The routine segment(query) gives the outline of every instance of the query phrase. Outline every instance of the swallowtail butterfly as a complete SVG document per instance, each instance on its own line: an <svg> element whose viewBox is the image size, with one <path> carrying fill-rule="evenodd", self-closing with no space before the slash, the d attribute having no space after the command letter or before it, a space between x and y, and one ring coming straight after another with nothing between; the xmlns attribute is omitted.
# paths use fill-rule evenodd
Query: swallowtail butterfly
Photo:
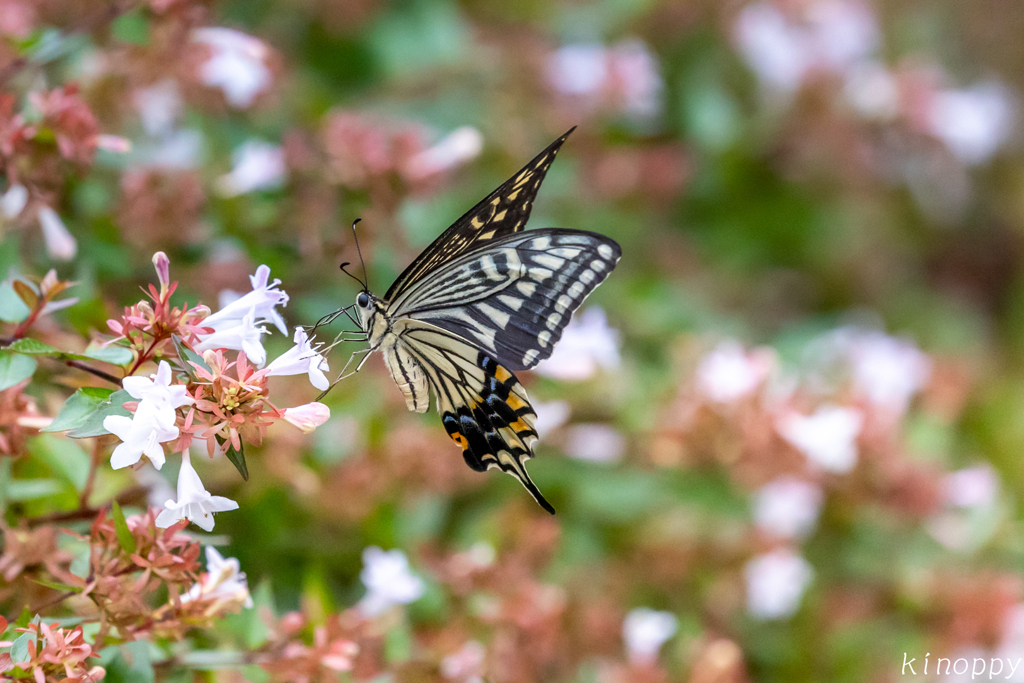
<svg viewBox="0 0 1024 683"><path fill-rule="evenodd" d="M622 253L616 241L592 232L552 228L523 231L542 180L571 129L454 223L410 264L382 298L370 292L364 280L354 304L332 315L346 314L360 327L359 338L368 342L357 371L373 351L381 351L390 373L404 395L409 410L422 413L428 409L431 392L446 431L463 452L466 463L477 472L497 467L517 478L546 511L555 512L531 480L523 463L534 455L536 414L513 371L529 369L550 356L573 312L615 267Z"/></svg>

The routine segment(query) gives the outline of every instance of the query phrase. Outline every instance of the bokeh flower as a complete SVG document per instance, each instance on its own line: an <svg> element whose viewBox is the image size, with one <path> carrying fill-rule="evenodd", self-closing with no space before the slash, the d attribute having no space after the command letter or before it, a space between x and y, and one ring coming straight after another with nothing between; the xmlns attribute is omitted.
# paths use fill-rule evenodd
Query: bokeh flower
<svg viewBox="0 0 1024 683"><path fill-rule="evenodd" d="M359 576L368 591L359 604L360 609L370 617L378 616L394 606L408 604L416 601L423 595L425 588L423 581L410 570L408 560L403 552L397 549L385 551L375 546L369 546L363 552L363 568Z"/></svg>
<svg viewBox="0 0 1024 683"><path fill-rule="evenodd" d="M801 538L809 534L816 524L823 500L823 493L820 487L804 480L784 475L763 486L755 493L753 507L754 520L758 528L781 538Z"/></svg>
<svg viewBox="0 0 1024 683"><path fill-rule="evenodd" d="M199 73L201 81L207 86L220 89L231 106L240 109L249 108L257 96L269 88L272 78L271 72L266 62L269 55L268 47L260 40L236 30L222 27L204 27L192 31L192 40L209 46L212 54L202 65Z"/></svg>
<svg viewBox="0 0 1024 683"><path fill-rule="evenodd" d="M747 589L747 609L754 618L766 620L781 619L793 615L799 607L803 594L813 578L813 569L807 561L788 548L781 548L751 559L746 565L744 571Z"/></svg>
<svg viewBox="0 0 1024 683"><path fill-rule="evenodd" d="M285 183L287 170L283 148L279 146L256 139L246 141L232 153L233 168L231 172L218 178L216 185L218 192L225 197L232 197L259 190L277 189Z"/></svg>
<svg viewBox="0 0 1024 683"><path fill-rule="evenodd" d="M858 454L857 441L863 422L863 414L856 409L833 406L823 406L808 416L793 412L782 415L776 423L779 434L806 456L808 460L825 471L841 474L851 471L857 463Z"/></svg>
<svg viewBox="0 0 1024 683"><path fill-rule="evenodd" d="M670 612L658 611L642 607L631 610L624 619L622 631L628 658L635 663L648 664L655 661L661 648L678 630L678 618Z"/></svg>
<svg viewBox="0 0 1024 683"><path fill-rule="evenodd" d="M601 369L608 371L617 369L620 362L619 349L620 343L619 332L608 325L606 316L603 310L597 307L591 307L577 313L563 331L561 339L549 358L539 363L533 370L539 374L556 379L578 381L591 378Z"/></svg>

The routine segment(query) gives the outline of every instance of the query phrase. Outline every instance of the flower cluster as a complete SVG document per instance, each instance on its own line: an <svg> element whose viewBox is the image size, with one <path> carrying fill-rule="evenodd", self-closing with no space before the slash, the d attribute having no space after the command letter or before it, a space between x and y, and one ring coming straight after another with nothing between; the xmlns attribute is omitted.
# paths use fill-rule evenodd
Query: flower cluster
<svg viewBox="0 0 1024 683"><path fill-rule="evenodd" d="M42 621L31 623L27 626L14 629L15 633L27 634L28 638L24 652L26 658L15 660L10 652L0 654L0 673L17 673L29 675L37 682L59 681L63 683L97 683L105 677L106 671L99 665L90 665L89 659L100 657L85 640L82 625L69 629L52 627ZM0 615L0 635L7 629L8 621ZM1 641L0 646L12 646L13 642Z"/></svg>
<svg viewBox="0 0 1024 683"><path fill-rule="evenodd" d="M166 462L165 448L182 454L176 498L168 500L156 523L168 528L181 519L188 519L208 531L214 527L213 513L238 508L234 501L208 493L190 459L189 450L196 442L204 445L209 458L227 450L241 460L236 464L245 476L243 444L261 445L267 429L281 418L308 432L328 419L330 410L317 402L283 410L269 402L268 376L306 374L314 386L326 390L328 365L302 328L295 329L295 346L265 367L266 353L261 340L268 322L284 333L286 324L277 309L289 300L277 279L271 281L269 268L261 265L251 279L252 291L233 298L212 315L205 306L173 308L169 300L177 285L169 276L169 259L160 251L153 258L161 288L150 286L148 293L153 303L141 302L127 309L121 320L109 320L108 326L130 342L137 355L131 370L160 357L156 372L147 377L131 375L121 382L130 399L122 404L132 415L108 414L103 420L103 427L122 441L112 453L111 465L115 469L136 465L144 455L159 470ZM183 372L176 377L165 356L170 357Z"/></svg>

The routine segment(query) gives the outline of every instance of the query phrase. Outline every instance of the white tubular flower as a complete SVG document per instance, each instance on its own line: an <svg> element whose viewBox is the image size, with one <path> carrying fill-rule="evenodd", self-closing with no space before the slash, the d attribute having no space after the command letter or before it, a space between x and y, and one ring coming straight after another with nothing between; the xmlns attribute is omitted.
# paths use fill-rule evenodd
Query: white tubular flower
<svg viewBox="0 0 1024 683"><path fill-rule="evenodd" d="M220 196L232 197L258 190L279 188L283 185L286 175L286 167L284 151L281 146L258 140L248 140L232 153L233 167L231 172L218 178L216 186Z"/></svg>
<svg viewBox="0 0 1024 683"><path fill-rule="evenodd" d="M224 558L213 546L206 546L207 572L200 581L192 586L187 593L181 596L182 603L203 599L212 599L236 604L246 608L252 608L253 602L248 587L246 574L240 571L239 561L235 558Z"/></svg>
<svg viewBox="0 0 1024 683"><path fill-rule="evenodd" d="M1014 110L1012 101L1005 86L996 82L985 82L964 89L939 91L934 95L928 114L930 131L945 144L953 155L964 164L973 165L988 161L1008 139L1013 130Z"/></svg>
<svg viewBox="0 0 1024 683"><path fill-rule="evenodd" d="M629 660L638 664L649 664L654 662L662 646L676 633L678 626L678 620L675 615L669 612L652 610L648 608L636 608L628 613L623 623L623 635Z"/></svg>
<svg viewBox="0 0 1024 683"><path fill-rule="evenodd" d="M110 415L104 418L103 425L106 430L116 435L123 442L114 449L111 458L111 468L119 469L138 463L144 453L157 469L161 469L165 461L164 449L160 444L177 439L180 430L174 425L175 419L174 412L161 409L154 403L141 401L133 417Z"/></svg>
<svg viewBox="0 0 1024 683"><path fill-rule="evenodd" d="M849 473L857 463L858 454L856 442L863 426L863 414L858 410L833 406L822 406L812 415L808 416L792 413L781 417L775 424L779 434L805 455L812 462L827 471L839 474Z"/></svg>
<svg viewBox="0 0 1024 683"><path fill-rule="evenodd" d="M626 439L619 431L608 425L597 423L582 423L568 427L565 431L565 439L564 450L567 455L575 459L606 464L618 462L623 456L627 447Z"/></svg>
<svg viewBox="0 0 1024 683"><path fill-rule="evenodd" d="M14 219L21 213L27 202L29 195L28 190L22 184L12 184L4 194L0 198L0 215L7 219Z"/></svg>
<svg viewBox="0 0 1024 683"><path fill-rule="evenodd" d="M327 389L330 385L329 381L324 373L329 370L329 365L322 355L314 348L305 330L301 327L296 327L293 340L296 345L267 365L268 375L287 375L308 374L311 384L316 388L322 391Z"/></svg>
<svg viewBox="0 0 1024 683"><path fill-rule="evenodd" d="M214 527L214 513L224 511L238 509L238 503L225 497L211 495L204 487L186 452L182 454L183 458L177 484L177 500L167 500L163 511L157 516L156 526L166 529L182 519L187 519L209 533Z"/></svg>
<svg viewBox="0 0 1024 683"><path fill-rule="evenodd" d="M483 135L479 130L471 126L463 126L453 131L432 146L409 159L404 170L411 181L420 180L463 164L479 156L483 148Z"/></svg>
<svg viewBox="0 0 1024 683"><path fill-rule="evenodd" d="M285 306L289 299L286 292L277 288L281 281L279 279L269 280L270 268L261 264L254 275L250 276L253 291L235 299L203 320L203 326L211 327L218 331L237 326L252 311L256 322L272 322L282 334L287 334L287 327L283 319L276 310L277 305Z"/></svg>
<svg viewBox="0 0 1024 683"><path fill-rule="evenodd" d="M196 28L192 33L192 39L210 46L214 54L200 67L200 78L205 85L222 90L229 104L238 109L248 108L259 94L268 88L271 81L271 73L265 62L269 51L262 41L236 30L219 27Z"/></svg>
<svg viewBox="0 0 1024 683"><path fill-rule="evenodd" d="M702 358L696 370L696 381L701 392L716 403L732 403L750 395L767 379L775 366L775 355L770 349L756 349L748 353L741 344L735 341L724 341Z"/></svg>
<svg viewBox="0 0 1024 683"><path fill-rule="evenodd" d="M50 207L43 205L38 208L38 218L48 254L55 259L65 261L73 259L77 252L77 241L71 234L57 213Z"/></svg>
<svg viewBox="0 0 1024 683"><path fill-rule="evenodd" d="M152 136L160 136L170 133L173 129L176 121L183 109L183 103L176 80L166 79L147 87L135 90L132 96L132 101L139 115L145 132Z"/></svg>
<svg viewBox="0 0 1024 683"><path fill-rule="evenodd" d="M167 361L161 361L158 366L158 372L148 377L132 376L124 378L121 385L132 397L146 404L165 415L170 414L173 423L173 411L182 406L191 405L194 401L187 393L187 388L183 385L172 385L172 371Z"/></svg>
<svg viewBox="0 0 1024 683"><path fill-rule="evenodd" d="M262 335L267 333L266 327L255 323L256 312L254 308L235 325L227 326L212 333L199 336L201 341L194 349L199 352L209 350L222 349L243 350L250 361L258 366L262 366L266 360L266 351L262 344Z"/></svg>
<svg viewBox="0 0 1024 683"><path fill-rule="evenodd" d="M378 547L372 546L365 549L363 553L364 568L359 576L367 589L367 593L359 604L361 611L368 616L372 617L380 615L395 605L412 603L422 596L425 588L422 580L410 571L408 560L403 552L397 549L385 551Z"/></svg>
<svg viewBox="0 0 1024 683"><path fill-rule="evenodd" d="M595 375L599 369L612 370L617 368L620 362L619 349L619 331L607 325L607 319L603 310L597 307L591 307L573 317L564 330L560 342L555 348L551 356L537 365L533 370L539 374L561 380L585 380Z"/></svg>
<svg viewBox="0 0 1024 683"><path fill-rule="evenodd" d="M552 432L562 426L569 420L571 413L571 407L568 402L556 400L548 402L536 401L532 405L537 416L534 426L539 439L543 440Z"/></svg>
<svg viewBox="0 0 1024 683"><path fill-rule="evenodd" d="M749 561L744 570L747 587L747 600L748 610L754 618L767 620L779 619L793 615L797 610L803 595L813 576L813 569L806 560L788 549L780 549L756 557Z"/></svg>
<svg viewBox="0 0 1024 683"><path fill-rule="evenodd" d="M815 528L823 499L823 494L820 486L792 477L784 476L776 479L759 489L754 497L754 517L756 525L761 529L782 538L801 538L806 536Z"/></svg>
<svg viewBox="0 0 1024 683"><path fill-rule="evenodd" d="M310 433L323 424L330 418L330 411L327 405L317 402L313 402L296 407L285 409L283 417L284 420L297 427L305 433Z"/></svg>

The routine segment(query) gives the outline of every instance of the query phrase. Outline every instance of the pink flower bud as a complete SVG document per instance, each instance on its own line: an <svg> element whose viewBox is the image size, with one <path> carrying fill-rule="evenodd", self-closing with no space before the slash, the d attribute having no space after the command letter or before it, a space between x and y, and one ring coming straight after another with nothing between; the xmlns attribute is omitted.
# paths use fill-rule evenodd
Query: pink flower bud
<svg viewBox="0 0 1024 683"><path fill-rule="evenodd" d="M162 292L166 290L170 283L169 268L169 259L164 252L158 251L152 256L152 261L157 273Z"/></svg>
<svg viewBox="0 0 1024 683"><path fill-rule="evenodd" d="M317 427L325 423L330 417L330 409L325 405L318 402L312 402L301 406L286 409L283 416L286 421L297 427L306 433L310 433Z"/></svg>

